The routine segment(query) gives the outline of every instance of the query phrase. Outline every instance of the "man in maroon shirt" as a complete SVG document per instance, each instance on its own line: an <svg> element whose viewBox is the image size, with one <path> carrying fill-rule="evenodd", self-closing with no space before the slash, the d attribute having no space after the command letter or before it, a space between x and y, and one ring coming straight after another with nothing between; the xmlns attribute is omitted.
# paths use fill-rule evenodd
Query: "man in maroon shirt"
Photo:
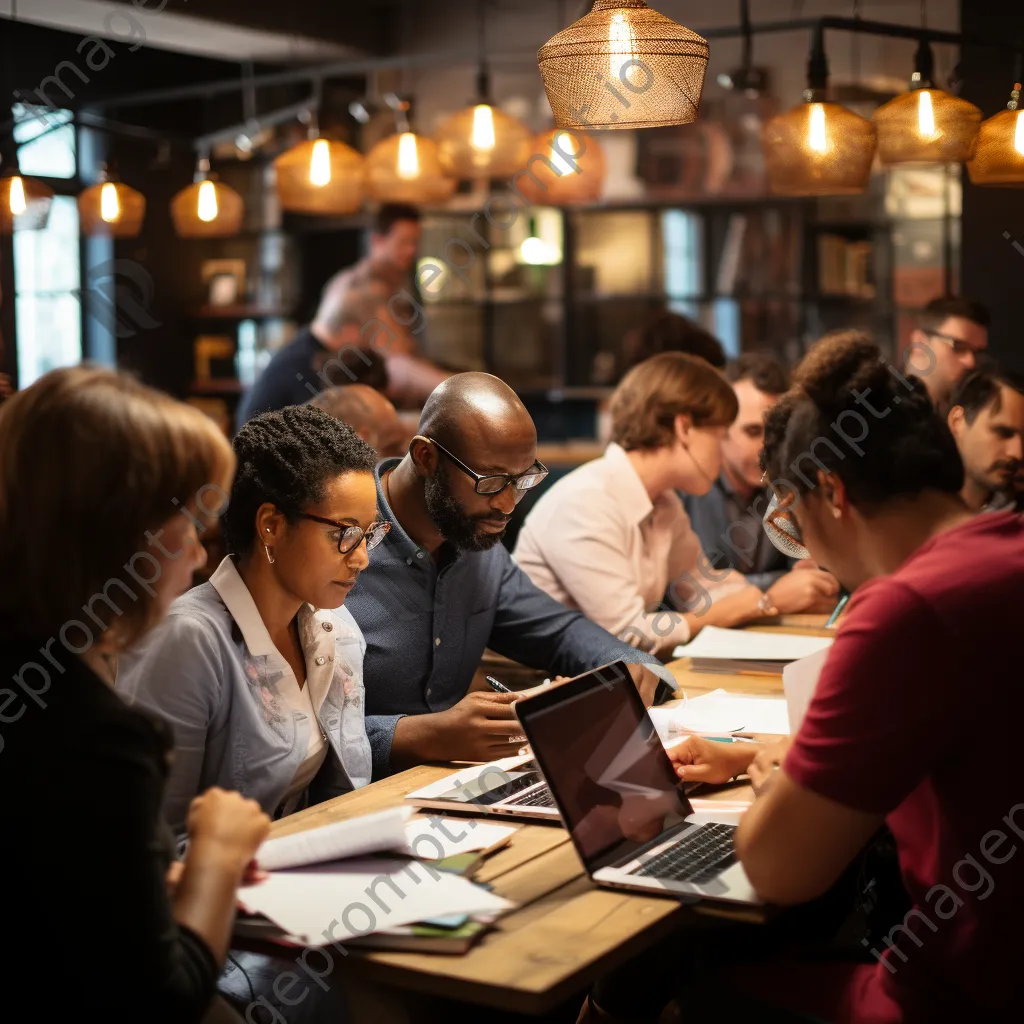
<svg viewBox="0 0 1024 1024"><path fill-rule="evenodd" d="M1024 603L1024 520L1014 513L973 516L959 496L964 477L952 437L921 391L888 367L867 337L849 334L816 345L798 371L796 387L768 415L763 459L786 517L816 561L827 566L854 595L821 674L811 706L788 752L761 750L754 744L718 744L692 739L672 750L681 779L719 781L749 768L760 793L737 832L737 851L752 883L766 901L786 905L808 901L828 890L884 821L893 833L912 909L867 954L876 962L842 968L767 969L750 987L764 998L828 1020L912 1024L945 1020L1003 1020L1020 1003L1015 984L1024 904L1024 859L1010 864L1024 844L1024 786L1010 756L1024 711L1019 662L1019 615ZM861 454L819 443L837 423L857 439Z"/></svg>

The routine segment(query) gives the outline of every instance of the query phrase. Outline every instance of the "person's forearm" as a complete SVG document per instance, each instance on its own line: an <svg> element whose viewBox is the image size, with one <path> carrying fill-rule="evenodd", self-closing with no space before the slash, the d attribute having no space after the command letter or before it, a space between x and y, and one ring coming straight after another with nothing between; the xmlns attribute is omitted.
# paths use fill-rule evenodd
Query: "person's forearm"
<svg viewBox="0 0 1024 1024"><path fill-rule="evenodd" d="M715 626L727 628L740 625L760 617L757 604L763 596L760 590L752 585L740 591L724 597L712 604L700 615L689 613L685 616L690 628L692 638L705 626Z"/></svg>
<svg viewBox="0 0 1024 1024"><path fill-rule="evenodd" d="M436 741L435 714L406 715L397 721L393 736L390 761L392 769L398 771L419 765L429 761L446 760L444 753L436 750Z"/></svg>
<svg viewBox="0 0 1024 1024"><path fill-rule="evenodd" d="M186 926L201 937L219 963L224 961L229 947L236 907L236 896L246 865L228 851L216 844L206 844L201 841L191 844L173 902L173 916L178 923Z"/></svg>

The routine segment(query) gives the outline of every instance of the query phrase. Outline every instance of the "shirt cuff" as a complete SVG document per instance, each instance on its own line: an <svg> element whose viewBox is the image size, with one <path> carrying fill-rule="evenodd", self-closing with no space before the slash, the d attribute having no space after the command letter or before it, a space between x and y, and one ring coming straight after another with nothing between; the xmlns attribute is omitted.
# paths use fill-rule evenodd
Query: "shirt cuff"
<svg viewBox="0 0 1024 1024"><path fill-rule="evenodd" d="M365 726L372 753L372 780L378 780L393 774L390 758L395 729L398 721L406 715L369 715L365 717Z"/></svg>

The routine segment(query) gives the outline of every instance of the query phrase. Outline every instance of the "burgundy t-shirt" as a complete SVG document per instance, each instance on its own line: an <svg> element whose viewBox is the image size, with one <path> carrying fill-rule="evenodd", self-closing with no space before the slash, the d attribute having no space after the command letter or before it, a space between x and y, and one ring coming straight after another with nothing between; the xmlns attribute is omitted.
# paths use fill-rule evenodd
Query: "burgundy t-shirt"
<svg viewBox="0 0 1024 1024"><path fill-rule="evenodd" d="M885 958L848 993L852 1019L875 1022L995 1019L1024 1003L1020 990L1024 921L1024 764L1019 737L1024 724L1024 517L1016 514L983 514L926 542L894 575L871 581L858 589L825 664L807 716L785 761L785 770L800 784L822 796L863 812L884 814L897 843L902 874L914 908L891 936L892 951L882 939L875 947Z"/></svg>

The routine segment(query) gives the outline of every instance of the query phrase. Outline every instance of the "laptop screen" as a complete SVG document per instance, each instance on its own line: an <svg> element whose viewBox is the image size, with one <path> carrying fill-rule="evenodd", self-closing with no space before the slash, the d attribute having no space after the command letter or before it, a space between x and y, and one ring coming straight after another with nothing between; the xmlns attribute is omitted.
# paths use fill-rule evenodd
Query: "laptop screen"
<svg viewBox="0 0 1024 1024"><path fill-rule="evenodd" d="M680 825L692 811L624 663L618 662L580 677L535 698L523 701L516 710L583 862L590 870L624 859L674 826Z"/></svg>

